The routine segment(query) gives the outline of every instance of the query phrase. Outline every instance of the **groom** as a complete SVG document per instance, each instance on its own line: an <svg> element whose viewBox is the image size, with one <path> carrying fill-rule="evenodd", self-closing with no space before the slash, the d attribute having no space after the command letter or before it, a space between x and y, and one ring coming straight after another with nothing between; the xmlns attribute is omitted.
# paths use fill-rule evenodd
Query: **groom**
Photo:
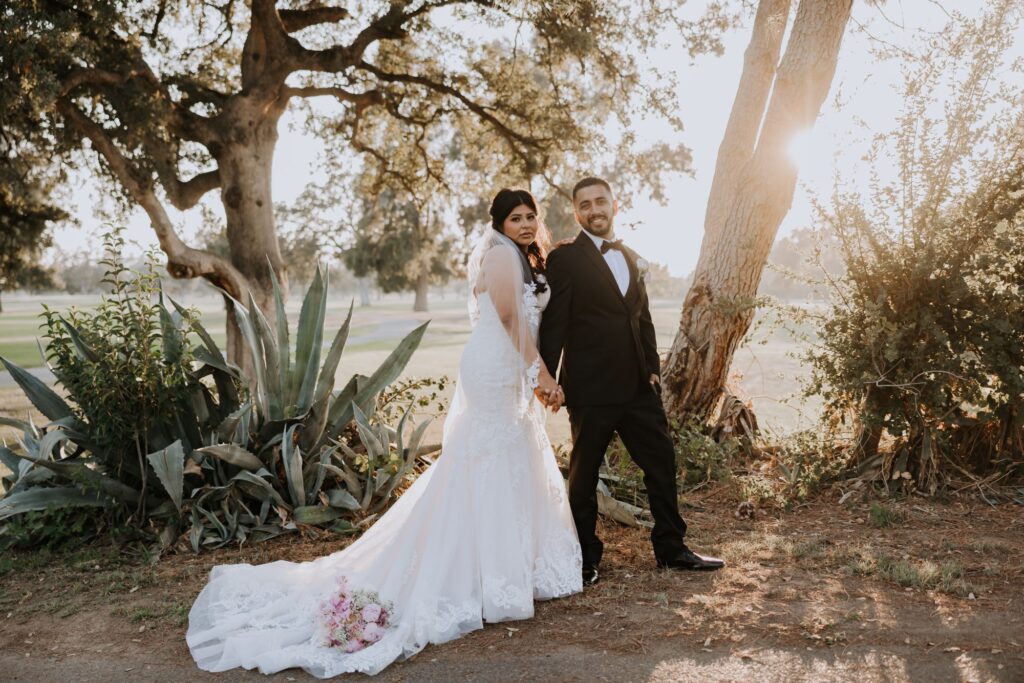
<svg viewBox="0 0 1024 683"><path fill-rule="evenodd" d="M540 352L547 367L553 371L562 359L559 377L569 415L573 442L569 471L569 500L582 549L584 585L595 585L604 546L595 533L598 510L596 487L605 452L616 431L635 462L642 470L655 526L651 535L657 566L677 569L714 570L724 566L723 560L694 554L683 542L687 526L678 513L674 449L660 397L660 362L643 274L638 269L638 256L614 237L614 219L619 208L608 181L590 176L576 183L572 196L576 219L583 229L575 240L550 252L545 270L552 295L543 315L540 330Z"/></svg>

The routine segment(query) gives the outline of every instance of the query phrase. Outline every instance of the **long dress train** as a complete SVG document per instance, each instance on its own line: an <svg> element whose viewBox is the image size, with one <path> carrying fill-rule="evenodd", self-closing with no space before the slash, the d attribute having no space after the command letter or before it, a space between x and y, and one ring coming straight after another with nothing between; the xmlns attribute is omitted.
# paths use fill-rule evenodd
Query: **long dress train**
<svg viewBox="0 0 1024 683"><path fill-rule="evenodd" d="M581 590L581 556L563 482L544 428L543 410L531 397L528 410L522 411L521 378L529 371L490 295L478 295L479 316L461 358L456 391L445 423L442 454L377 522L348 548L310 562L224 565L215 567L190 612L187 642L198 667L212 672L245 666L268 674L296 666L321 679L348 672L377 673L394 661L414 655L429 643L443 643L491 622L531 618L535 601L565 596ZM393 619L379 641L351 654L327 644L318 617L319 607L344 577L352 588L375 591L394 606ZM537 297L532 286L519 284L534 339L547 292Z"/></svg>

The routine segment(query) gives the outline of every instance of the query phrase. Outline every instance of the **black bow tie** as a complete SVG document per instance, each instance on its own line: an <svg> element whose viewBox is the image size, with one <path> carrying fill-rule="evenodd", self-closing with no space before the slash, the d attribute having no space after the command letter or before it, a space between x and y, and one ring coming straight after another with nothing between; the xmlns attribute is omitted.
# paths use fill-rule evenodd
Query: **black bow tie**
<svg viewBox="0 0 1024 683"><path fill-rule="evenodd" d="M600 248L601 253L604 254L613 249L622 252L624 247L620 238L615 240L607 240L603 242Z"/></svg>

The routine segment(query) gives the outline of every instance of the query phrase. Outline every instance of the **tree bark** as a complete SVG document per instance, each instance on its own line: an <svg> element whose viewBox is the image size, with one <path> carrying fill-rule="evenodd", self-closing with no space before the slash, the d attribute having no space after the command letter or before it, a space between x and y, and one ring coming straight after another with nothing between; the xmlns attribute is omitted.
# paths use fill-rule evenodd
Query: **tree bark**
<svg viewBox="0 0 1024 683"><path fill-rule="evenodd" d="M281 255L274 219L271 182L273 157L278 135L276 126L281 111L251 111L248 103L243 102L226 118L223 139L230 141L219 151L218 164L221 176L221 196L226 218L226 230L232 264L247 280L249 292L272 326L276 318L270 267L277 273L284 297L288 291L286 268ZM236 362L245 357L245 345L233 316L229 309L227 332L229 358Z"/></svg>
<svg viewBox="0 0 1024 683"><path fill-rule="evenodd" d="M812 127L833 80L841 40L850 16L852 0L800 0L782 63L777 62L790 9L790 0L760 0L734 104L720 148L705 217L705 230L693 283L684 301L679 327L663 371L663 396L667 411L674 417L692 416L704 421L710 418L721 397L736 348L748 330L754 316L756 291L775 235L792 202L798 172L785 149L795 134Z"/></svg>
<svg viewBox="0 0 1024 683"><path fill-rule="evenodd" d="M429 273L421 273L416 277L415 292L415 298L413 312L428 312Z"/></svg>

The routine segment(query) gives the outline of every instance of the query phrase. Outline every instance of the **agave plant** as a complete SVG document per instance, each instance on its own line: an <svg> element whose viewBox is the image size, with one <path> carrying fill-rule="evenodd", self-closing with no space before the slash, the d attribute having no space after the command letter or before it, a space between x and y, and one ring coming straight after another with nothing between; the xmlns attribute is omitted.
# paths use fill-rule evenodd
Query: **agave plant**
<svg viewBox="0 0 1024 683"><path fill-rule="evenodd" d="M234 300L233 311L252 360L254 381L251 396L220 424L208 444L193 451L181 473L167 471L167 480L176 484L189 471L204 478L184 504L192 509L190 537L193 546L223 544L255 532L261 539L295 528L295 524L328 525L335 531L352 530L354 521L385 508L416 461L427 420L410 429L410 408L393 428L376 419L377 395L399 376L422 339L426 324L410 332L371 376L354 375L340 392L334 392L334 378L350 329L352 308L332 341L324 361L320 362L327 297L327 281L318 268L303 301L296 331L294 357L290 347L289 328L278 281L273 278L275 321L272 326L250 296L247 306Z"/></svg>
<svg viewBox="0 0 1024 683"><path fill-rule="evenodd" d="M425 323L406 336L373 374L353 376L341 391L334 391L334 378L350 329L352 308L321 363L327 298L327 281L319 268L303 300L293 349L279 284L274 280L275 322L271 325L250 296L247 307L234 300L233 311L252 359L253 377L248 380L224 356L195 315L169 298L170 310L161 297L155 309L158 336L163 364L184 369L178 385L183 400L164 405L164 413L136 428L132 441L150 446L133 461L123 444L110 444L96 411L82 408L87 399L97 404L96 381L103 381L104 354L89 344L94 332L73 320L57 319L75 353L55 360L54 372L69 392L70 404L31 374L0 357L0 361L49 423L39 427L29 421L0 418L0 423L21 430L16 448L0 447L0 460L10 472L2 481L0 520L29 511L71 506L104 506L120 512L130 523L154 523L166 543L175 539L185 523L192 548L215 547L235 541L262 540L309 524L347 532L387 506L414 466L427 421L413 426L409 408L393 428L377 413L378 394L400 375L425 333Z"/></svg>

